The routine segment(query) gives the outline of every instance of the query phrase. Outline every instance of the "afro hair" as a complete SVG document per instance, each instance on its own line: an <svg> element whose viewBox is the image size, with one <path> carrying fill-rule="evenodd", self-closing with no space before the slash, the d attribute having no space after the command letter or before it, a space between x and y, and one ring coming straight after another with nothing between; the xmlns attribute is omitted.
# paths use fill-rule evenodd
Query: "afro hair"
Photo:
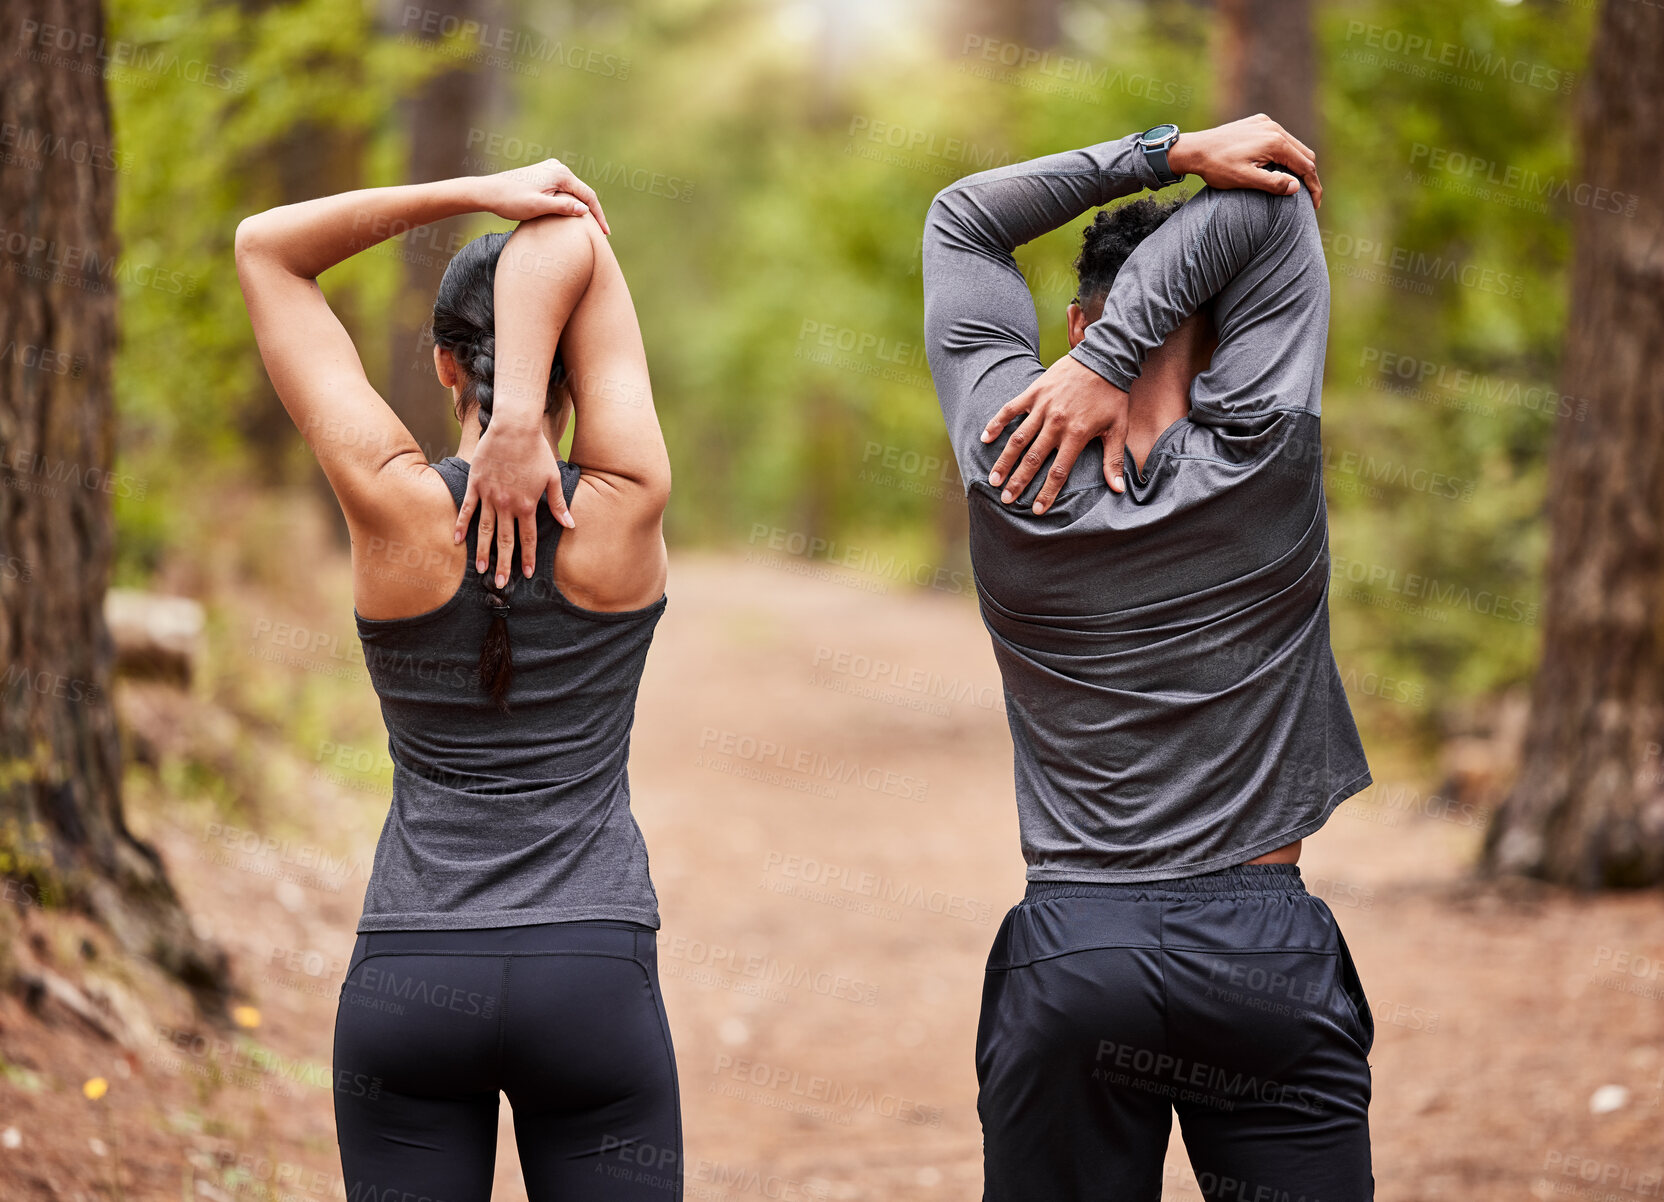
<svg viewBox="0 0 1664 1202"><path fill-rule="evenodd" d="M1138 245L1165 222L1185 202L1181 200L1159 201L1149 198L1141 198L1114 208L1100 209L1084 232L1082 249L1074 265L1079 283L1077 295L1080 303L1087 307L1107 294L1116 275Z"/></svg>

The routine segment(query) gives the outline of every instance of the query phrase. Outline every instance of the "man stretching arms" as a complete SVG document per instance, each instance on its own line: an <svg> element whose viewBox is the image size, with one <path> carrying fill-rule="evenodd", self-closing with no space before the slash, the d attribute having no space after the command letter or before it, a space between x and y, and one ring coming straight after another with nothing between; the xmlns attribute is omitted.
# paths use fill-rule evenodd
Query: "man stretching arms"
<svg viewBox="0 0 1664 1202"><path fill-rule="evenodd" d="M1371 779L1329 644L1327 530L1318 424L1329 288L1313 207L1322 194L1310 152L1264 116L1173 139L1173 127L970 176L937 195L924 232L925 329L933 376L968 496L970 540L980 605L1004 679L1028 891L1003 922L989 959L977 1045L987 1202L1156 1199L1174 1110L1203 1193L1209 1199L1350 1202L1374 1196L1367 1126L1373 1024L1357 974L1329 907L1303 889L1296 864L1301 840ZM1190 171L1211 185L1177 208L1143 201L1097 216L1079 262L1080 293L1069 311L1071 354L1043 370L1034 307L1012 249L1113 199L1170 182ZM1166 163L1143 148L1166 140ZM1001 450L999 433L1027 414Z"/></svg>

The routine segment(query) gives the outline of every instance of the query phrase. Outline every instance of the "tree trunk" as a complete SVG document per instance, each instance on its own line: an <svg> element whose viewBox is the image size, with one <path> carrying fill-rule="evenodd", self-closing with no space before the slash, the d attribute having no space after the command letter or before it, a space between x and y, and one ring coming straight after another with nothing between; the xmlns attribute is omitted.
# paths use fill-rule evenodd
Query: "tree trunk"
<svg viewBox="0 0 1664 1202"><path fill-rule="evenodd" d="M1315 103L1317 62L1310 0L1219 0L1219 12L1223 22L1220 59L1220 89L1217 118L1221 123L1264 112L1316 152L1321 137Z"/></svg>
<svg viewBox="0 0 1664 1202"><path fill-rule="evenodd" d="M121 754L108 691L113 651L101 612L114 551L111 494L144 486L113 472L114 422L110 372L116 341L117 284L113 216L119 152L112 150L109 105L96 53L105 33L99 0L0 1L0 39L14 49L0 78L0 127L16 135L0 177L0 514L0 876L18 883L6 895L76 906L103 920L130 951L154 958L194 988L207 1009L222 1009L228 982L225 955L192 933L157 853L126 830L121 807ZM73 51L29 36L30 21L78 32Z"/></svg>
<svg viewBox="0 0 1664 1202"><path fill-rule="evenodd" d="M1561 412L1550 458L1550 545L1544 585L1544 641L1519 777L1487 834L1484 865L1493 872L1522 874L1584 888L1664 883L1664 402L1664 104L1664 8L1609 0L1600 19L1582 97L1579 184L1588 185L1589 202L1575 209L1571 307L1562 373L1562 393L1588 399L1587 411Z"/></svg>
<svg viewBox="0 0 1664 1202"><path fill-rule="evenodd" d="M432 360L431 314L440 281L451 256L462 246L465 218L454 218L416 230L393 243L404 262L403 281L391 304L387 400L432 462L453 450L458 434L445 391L438 383ZM494 73L463 66L433 75L401 107L402 122L409 145L409 166L405 182L424 182L490 171L494 167L470 159L469 136L482 122ZM485 0L454 0L445 10L460 21L496 21ZM524 164L504 163L502 169Z"/></svg>

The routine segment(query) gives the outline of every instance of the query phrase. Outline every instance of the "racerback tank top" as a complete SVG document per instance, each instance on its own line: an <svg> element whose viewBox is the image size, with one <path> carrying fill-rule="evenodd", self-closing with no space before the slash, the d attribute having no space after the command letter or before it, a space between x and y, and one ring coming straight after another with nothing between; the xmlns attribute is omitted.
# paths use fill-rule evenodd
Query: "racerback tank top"
<svg viewBox="0 0 1664 1202"><path fill-rule="evenodd" d="M377 846L358 931L495 927L596 919L628 920L658 928L657 904L643 839L631 813L627 766L636 697L651 639L667 599L627 612L596 612L575 605L554 586L553 561L563 528L540 501L536 569L531 579L511 572L507 624L514 670L505 716L477 682L480 651L493 617L489 594L473 568L479 518L470 523L463 581L449 600L424 614L392 619L355 618L369 675L379 697L394 771L390 808ZM470 465L453 455L433 465L461 507ZM562 462L562 487L570 503L581 470Z"/></svg>

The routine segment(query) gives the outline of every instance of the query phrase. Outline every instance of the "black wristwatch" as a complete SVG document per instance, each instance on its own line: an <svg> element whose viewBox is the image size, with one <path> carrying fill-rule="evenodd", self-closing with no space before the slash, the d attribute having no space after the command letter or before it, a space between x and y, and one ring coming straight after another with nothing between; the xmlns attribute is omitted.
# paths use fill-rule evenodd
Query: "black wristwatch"
<svg viewBox="0 0 1664 1202"><path fill-rule="evenodd" d="M1164 187L1179 182L1179 177L1171 171L1168 161L1168 151L1179 139L1180 131L1177 125L1169 123L1155 126L1138 136L1138 143L1157 178Z"/></svg>

